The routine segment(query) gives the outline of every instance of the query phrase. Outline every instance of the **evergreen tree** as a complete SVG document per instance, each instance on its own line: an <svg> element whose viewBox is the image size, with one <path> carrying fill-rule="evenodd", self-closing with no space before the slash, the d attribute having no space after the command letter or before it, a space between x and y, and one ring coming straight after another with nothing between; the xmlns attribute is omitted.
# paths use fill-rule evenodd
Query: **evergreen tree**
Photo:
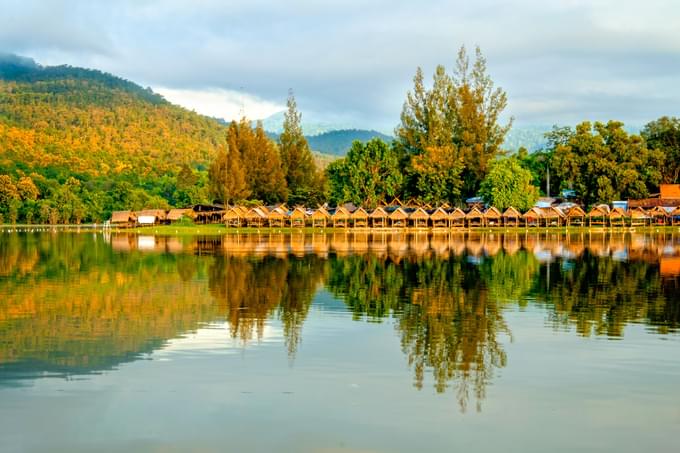
<svg viewBox="0 0 680 453"><path fill-rule="evenodd" d="M209 171L210 186L212 194L224 203L230 203L247 197L250 193L246 181L238 145L238 125L233 121L228 130L226 146L221 146L214 161L211 165Z"/></svg>
<svg viewBox="0 0 680 453"><path fill-rule="evenodd" d="M318 201L322 192L323 180L316 169L310 149L301 127L301 115L298 111L295 99L291 90L287 102L287 110L284 117L283 131L279 138L279 144L282 164L289 192L288 199L289 204L308 203Z"/></svg>
<svg viewBox="0 0 680 453"><path fill-rule="evenodd" d="M247 163L246 170L252 198L269 203L274 203L287 200L287 185L278 149L275 143L266 135L261 121L258 120L254 133L249 134L250 144L243 148L243 161Z"/></svg>

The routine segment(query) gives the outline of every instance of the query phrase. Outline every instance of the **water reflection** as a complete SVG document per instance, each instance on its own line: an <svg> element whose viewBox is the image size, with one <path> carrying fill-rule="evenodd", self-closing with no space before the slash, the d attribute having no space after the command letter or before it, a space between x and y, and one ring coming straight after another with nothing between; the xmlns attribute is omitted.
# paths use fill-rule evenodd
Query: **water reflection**
<svg viewBox="0 0 680 453"><path fill-rule="evenodd" d="M680 236L672 234L648 235L603 232L595 234L421 234L357 233L270 235L230 235L194 238L62 233L0 234L0 385L14 385L18 380L56 374L64 376L100 372L134 360L210 323L226 322L229 334L244 346L261 340L272 319L280 322L287 354L293 362L303 336L303 328L318 289L324 288L343 302L354 321L392 322L418 390L431 382L437 392L454 391L462 411L472 402L479 411L489 383L509 359L505 346L514 336L505 318L508 311L533 307L543 309L549 327L583 336L599 335L622 339L627 324L643 322L654 335L676 332L680 323Z"/></svg>

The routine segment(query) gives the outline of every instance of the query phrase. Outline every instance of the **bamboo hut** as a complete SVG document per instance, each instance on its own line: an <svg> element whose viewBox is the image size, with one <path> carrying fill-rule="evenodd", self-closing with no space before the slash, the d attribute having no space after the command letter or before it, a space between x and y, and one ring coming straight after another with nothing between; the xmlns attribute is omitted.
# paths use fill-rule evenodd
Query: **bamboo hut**
<svg viewBox="0 0 680 453"><path fill-rule="evenodd" d="M121 228L127 228L132 227L136 224L137 218L136 214L134 212L127 210L129 211L114 211L110 220L111 226Z"/></svg>
<svg viewBox="0 0 680 453"><path fill-rule="evenodd" d="M568 227L573 226L585 226L585 222L586 214L584 210L579 206L573 206L566 214L566 224Z"/></svg>
<svg viewBox="0 0 680 453"><path fill-rule="evenodd" d="M400 206L395 209L390 213L388 218L390 223L390 226L394 228L403 228L407 227L408 221L408 215L404 209Z"/></svg>
<svg viewBox="0 0 680 453"><path fill-rule="evenodd" d="M479 227L484 226L484 214L475 206L466 214L465 219L466 224L468 228Z"/></svg>
<svg viewBox="0 0 680 453"><path fill-rule="evenodd" d="M165 219L167 224L171 224L176 222L180 220L185 216L190 218L193 212L190 208L176 209L170 209L167 213Z"/></svg>
<svg viewBox="0 0 680 453"><path fill-rule="evenodd" d="M149 209L135 212L136 218L136 222L138 226L149 226L158 225L164 222L166 218L166 211L161 209Z"/></svg>
<svg viewBox="0 0 680 453"><path fill-rule="evenodd" d="M609 206L601 204L593 207L587 214L588 226L605 226L609 215Z"/></svg>
<svg viewBox="0 0 680 453"><path fill-rule="evenodd" d="M226 227L233 227L240 228L245 221L245 215L247 214L247 210L239 206L229 208L222 217Z"/></svg>
<svg viewBox="0 0 680 453"><path fill-rule="evenodd" d="M318 209L314 210L310 216L313 228L326 228L329 218L330 220L330 215L327 210L323 207L319 207Z"/></svg>
<svg viewBox="0 0 680 453"><path fill-rule="evenodd" d="M354 228L368 228L368 214L363 207L358 207L355 211L351 213L350 218L351 223Z"/></svg>
<svg viewBox="0 0 680 453"><path fill-rule="evenodd" d="M649 210L648 213L651 219L653 224L659 226L663 226L667 224L669 219L669 213L663 207L659 206L655 206L655 207Z"/></svg>
<svg viewBox="0 0 680 453"><path fill-rule="evenodd" d="M220 223L223 221L223 217L226 211L223 206L217 205L211 205L197 204L192 207L192 212L191 216L193 217L195 223L205 224L214 223Z"/></svg>
<svg viewBox="0 0 680 453"><path fill-rule="evenodd" d="M429 215L425 209L421 207L419 207L409 213L408 218L410 225L415 228L427 228L429 220Z"/></svg>
<svg viewBox="0 0 680 453"><path fill-rule="evenodd" d="M541 213L541 217L544 221L546 227L555 226L559 227L563 224L566 219L565 215L562 211L555 207L551 207L544 208L538 208Z"/></svg>
<svg viewBox="0 0 680 453"><path fill-rule="evenodd" d="M608 217L610 226L613 227L625 227L626 225L627 214L621 207L616 207L611 210Z"/></svg>
<svg viewBox="0 0 680 453"><path fill-rule="evenodd" d="M387 226L388 215L386 211L382 207L378 207L372 211L369 215L369 222L371 227L376 228L383 228Z"/></svg>
<svg viewBox="0 0 680 453"><path fill-rule="evenodd" d="M267 214L267 221L269 226L275 228L281 228L285 227L288 215L288 209L284 206L279 206L271 209Z"/></svg>
<svg viewBox="0 0 680 453"><path fill-rule="evenodd" d="M459 208L455 208L449 215L450 225L451 228L461 228L465 227L466 214L463 210Z"/></svg>
<svg viewBox="0 0 680 453"><path fill-rule="evenodd" d="M449 215L443 207L439 207L428 215L431 220L433 228L437 229L450 228L450 220Z"/></svg>
<svg viewBox="0 0 680 453"><path fill-rule="evenodd" d="M334 228L348 228L349 224L350 213L348 209L343 206L338 206L335 210L331 215L332 222Z"/></svg>
<svg viewBox="0 0 680 453"><path fill-rule="evenodd" d="M674 209L670 214L671 221L671 225L676 226L676 225L680 225L680 206Z"/></svg>
<svg viewBox="0 0 680 453"><path fill-rule="evenodd" d="M518 227L521 218L521 214L518 210L511 206L504 211L502 215L502 221L504 226L509 227Z"/></svg>
<svg viewBox="0 0 680 453"><path fill-rule="evenodd" d="M628 215L630 222L631 227L641 226L645 226L649 223L650 219L647 213L644 209L638 207L628 211Z"/></svg>
<svg viewBox="0 0 680 453"><path fill-rule="evenodd" d="M487 209L484 213L484 222L486 226L496 227L501 225L502 215L497 208L492 206Z"/></svg>
<svg viewBox="0 0 680 453"><path fill-rule="evenodd" d="M248 210L244 217L245 217L246 225L249 227L254 227L259 228L263 226L267 220L268 213L266 213L264 207L255 207Z"/></svg>
<svg viewBox="0 0 680 453"><path fill-rule="evenodd" d="M539 208L533 207L521 216L525 227L536 227L540 226L540 222L542 214Z"/></svg>
<svg viewBox="0 0 680 453"><path fill-rule="evenodd" d="M291 228L305 228L306 220L308 216L304 208L298 206L291 211L288 212L288 217L289 223Z"/></svg>

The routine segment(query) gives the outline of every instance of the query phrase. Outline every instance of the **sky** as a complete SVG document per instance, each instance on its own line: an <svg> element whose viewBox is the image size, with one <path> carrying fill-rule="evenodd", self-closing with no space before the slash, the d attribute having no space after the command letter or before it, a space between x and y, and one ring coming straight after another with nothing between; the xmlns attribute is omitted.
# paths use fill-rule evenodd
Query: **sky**
<svg viewBox="0 0 680 453"><path fill-rule="evenodd" d="M398 123L402 106L417 66L422 67L428 79L438 63L452 68L459 46L480 46L488 61L489 75L509 95L506 117L512 116L517 124L574 124L580 121L618 119L630 124L643 124L662 115L680 115L680 2L676 0L521 0L431 1L335 0L315 1L209 0L63 1L0 0L0 51L32 57L41 64L66 64L100 69L150 87L176 103L199 112L229 120L244 114L253 119L263 118L283 109L289 88L293 90L304 119L391 132Z"/></svg>

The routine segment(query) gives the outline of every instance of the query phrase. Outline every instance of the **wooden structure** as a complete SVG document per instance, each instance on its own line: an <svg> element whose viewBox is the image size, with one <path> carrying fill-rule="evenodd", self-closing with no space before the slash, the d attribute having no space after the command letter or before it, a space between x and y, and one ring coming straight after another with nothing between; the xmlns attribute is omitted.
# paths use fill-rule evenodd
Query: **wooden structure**
<svg viewBox="0 0 680 453"><path fill-rule="evenodd" d="M286 226L288 215L288 210L284 205L280 205L282 206L272 207L272 209L268 209L267 218L267 222L269 227L278 228L282 228Z"/></svg>
<svg viewBox="0 0 680 453"><path fill-rule="evenodd" d="M376 228L385 228L387 225L388 215L386 211L382 207L378 207L372 211L369 215L369 223L371 227Z"/></svg>
<svg viewBox="0 0 680 453"><path fill-rule="evenodd" d="M174 223L182 219L183 217L192 218L193 210L189 208L177 209L179 208L175 208L168 211L165 219L168 224Z"/></svg>
<svg viewBox="0 0 680 453"><path fill-rule="evenodd" d="M166 218L166 211L162 209L149 209L135 212L136 218L136 224L139 226L148 226L159 225L165 222Z"/></svg>
<svg viewBox="0 0 680 453"><path fill-rule="evenodd" d="M408 218L410 226L416 228L427 228L429 220L429 215L425 209L421 207L419 207L414 210L410 212Z"/></svg>
<svg viewBox="0 0 680 453"><path fill-rule="evenodd" d="M541 218L543 219L545 227L556 226L560 228L566 219L565 215L562 211L555 207L551 207L545 208L539 208L541 213Z"/></svg>
<svg viewBox="0 0 680 453"><path fill-rule="evenodd" d="M660 206L656 206L648 211L649 216L651 219L653 224L659 226L663 226L667 224L669 219L669 213L664 208Z"/></svg>
<svg viewBox="0 0 680 453"><path fill-rule="evenodd" d="M288 212L288 217L289 223L291 228L304 228L306 223L307 213L304 208L298 206L291 211Z"/></svg>
<svg viewBox="0 0 680 453"><path fill-rule="evenodd" d="M492 206L487 209L484 213L484 222L486 226L492 227L496 227L501 226L502 219L502 215L498 209Z"/></svg>
<svg viewBox="0 0 680 453"><path fill-rule="evenodd" d="M466 214L465 218L466 226L469 228L480 227L484 226L484 214L475 206Z"/></svg>
<svg viewBox="0 0 680 453"><path fill-rule="evenodd" d="M533 207L521 216L525 227L539 227L541 219L542 213L539 208Z"/></svg>
<svg viewBox="0 0 680 453"><path fill-rule="evenodd" d="M644 209L638 207L628 211L628 215L630 222L630 227L642 226L646 226L650 222L650 218L647 213Z"/></svg>
<svg viewBox="0 0 680 453"><path fill-rule="evenodd" d="M313 228L326 228L328 222L330 218L330 213L323 207L319 207L318 209L314 210L310 216Z"/></svg>
<svg viewBox="0 0 680 453"><path fill-rule="evenodd" d="M611 210L608 217L609 221L609 225L612 227L625 227L627 222L626 221L628 216L624 210L620 207L616 207Z"/></svg>
<svg viewBox="0 0 680 453"><path fill-rule="evenodd" d="M440 207L428 214L431 221L433 229L437 229L448 228L450 227L450 219L449 215L443 207Z"/></svg>
<svg viewBox="0 0 680 453"><path fill-rule="evenodd" d="M465 227L466 219L466 214L463 210L459 208L455 208L449 215L450 225L451 228L461 228Z"/></svg>
<svg viewBox="0 0 680 453"><path fill-rule="evenodd" d="M676 226L676 225L680 225L680 207L676 207L670 214L671 220L671 225Z"/></svg>
<svg viewBox="0 0 680 453"><path fill-rule="evenodd" d="M132 211L116 211L112 212L112 216L110 222L112 227L127 228L135 226L137 219L136 214Z"/></svg>
<svg viewBox="0 0 680 453"><path fill-rule="evenodd" d="M606 226L609 215L609 206L600 204L595 206L588 212L587 216L588 226Z"/></svg>
<svg viewBox="0 0 680 453"><path fill-rule="evenodd" d="M227 210L223 216L223 221L227 227L234 227L238 228L245 224L245 217L248 211L244 208L240 206L236 206Z"/></svg>
<svg viewBox="0 0 680 453"><path fill-rule="evenodd" d="M217 223L221 223L224 215L226 211L223 206L217 205L211 205L197 204L192 207L192 212L191 217L193 217L195 223L204 224Z"/></svg>
<svg viewBox="0 0 680 453"><path fill-rule="evenodd" d="M586 212L579 206L574 206L568 210L566 214L566 224L568 227L575 226L580 227L585 226Z"/></svg>
<svg viewBox="0 0 680 453"><path fill-rule="evenodd" d="M250 209L249 209L245 215L245 220L248 227L260 228L264 226L267 221L268 213L265 208L261 207L255 207Z"/></svg>
<svg viewBox="0 0 680 453"><path fill-rule="evenodd" d="M368 228L368 223L369 215L363 207L360 207L350 214L350 219L351 223L354 228Z"/></svg>
<svg viewBox="0 0 680 453"><path fill-rule="evenodd" d="M407 227L408 223L408 215L404 209L400 205L390 213L388 218L391 228L403 228Z"/></svg>
<svg viewBox="0 0 680 453"><path fill-rule="evenodd" d="M348 228L349 224L350 213L348 209L343 206L338 206L335 210L331 215L332 222L334 228Z"/></svg>
<svg viewBox="0 0 680 453"><path fill-rule="evenodd" d="M512 207L508 207L502 215L502 221L504 226L509 227L518 227L521 219L521 214L518 210L511 206Z"/></svg>

